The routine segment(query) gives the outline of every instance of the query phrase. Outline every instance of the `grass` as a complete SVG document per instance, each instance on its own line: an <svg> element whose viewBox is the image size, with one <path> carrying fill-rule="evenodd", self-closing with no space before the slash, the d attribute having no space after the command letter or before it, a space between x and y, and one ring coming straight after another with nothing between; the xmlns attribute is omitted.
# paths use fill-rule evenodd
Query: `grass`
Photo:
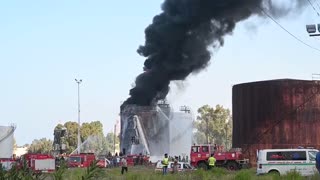
<svg viewBox="0 0 320 180"><path fill-rule="evenodd" d="M41 175L30 174L30 171L24 172L19 172L24 170L22 169L20 170L14 169L8 172L0 169L0 180L31 180L35 179L52 180L88 180L92 179L97 180L159 180L224 180L290 180L315 180L320 179L319 173L311 177L303 177L298 173L294 171L289 173L285 176L281 176L272 174L268 175L258 176L255 175L257 169L247 169L239 171L228 171L223 168L215 168L210 171L198 170L191 172L184 172L176 174L167 173L164 177L161 172L155 172L153 167L138 166L132 167L128 167L128 172L121 176L121 167L109 169L102 169L98 168L94 163L90 167L81 169L77 168L67 169L63 167L51 174Z"/></svg>

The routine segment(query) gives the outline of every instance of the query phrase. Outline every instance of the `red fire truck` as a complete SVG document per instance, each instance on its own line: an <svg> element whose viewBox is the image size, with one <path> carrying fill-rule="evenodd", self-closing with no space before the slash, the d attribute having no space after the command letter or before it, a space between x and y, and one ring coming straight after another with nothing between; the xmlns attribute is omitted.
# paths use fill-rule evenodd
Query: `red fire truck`
<svg viewBox="0 0 320 180"><path fill-rule="evenodd" d="M53 156L46 154L33 154L29 153L22 156L21 155L21 160L19 161L20 167L22 164L24 159L26 162L28 167L32 169L35 172L51 172L55 171L55 159Z"/></svg>
<svg viewBox="0 0 320 180"><path fill-rule="evenodd" d="M15 163L16 165L16 163L15 159L11 158L0 158L0 163L2 168L4 168L4 170L10 170Z"/></svg>
<svg viewBox="0 0 320 180"><path fill-rule="evenodd" d="M89 167L90 165L96 158L94 154L95 153L82 153L78 154L73 154L69 156L68 161L68 167Z"/></svg>
<svg viewBox="0 0 320 180"><path fill-rule="evenodd" d="M142 154L138 155L134 154L132 155L127 155L126 158L128 165L129 166L141 165L145 165L149 163L149 156L145 155L140 155Z"/></svg>
<svg viewBox="0 0 320 180"><path fill-rule="evenodd" d="M190 159L191 157L191 165L195 167L207 169L208 167L208 159L213 152L216 160L216 166L219 167L224 167L228 169L229 170L237 170L248 166L249 160L250 159L244 159L242 154L241 149L237 148L227 152L216 150L215 151L214 146L210 145L195 145L191 147Z"/></svg>

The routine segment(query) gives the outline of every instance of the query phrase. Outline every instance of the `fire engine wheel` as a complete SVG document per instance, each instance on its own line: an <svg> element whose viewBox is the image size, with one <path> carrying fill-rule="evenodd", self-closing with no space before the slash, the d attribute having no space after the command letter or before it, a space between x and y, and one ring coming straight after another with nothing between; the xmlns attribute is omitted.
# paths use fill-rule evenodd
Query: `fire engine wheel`
<svg viewBox="0 0 320 180"><path fill-rule="evenodd" d="M207 170L208 168L207 164L203 162L202 162L198 164L198 168L200 169Z"/></svg>
<svg viewBox="0 0 320 180"><path fill-rule="evenodd" d="M237 163L232 161L230 162L228 162L226 166L228 170L233 171L240 169L239 168Z"/></svg>

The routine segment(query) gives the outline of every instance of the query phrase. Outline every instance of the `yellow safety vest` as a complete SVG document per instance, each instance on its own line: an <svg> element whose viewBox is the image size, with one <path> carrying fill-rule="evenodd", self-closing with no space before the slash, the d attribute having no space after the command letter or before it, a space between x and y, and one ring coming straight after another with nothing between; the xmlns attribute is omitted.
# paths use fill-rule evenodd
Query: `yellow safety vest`
<svg viewBox="0 0 320 180"><path fill-rule="evenodd" d="M209 161L209 166L215 166L216 159L214 157L210 157L208 161Z"/></svg>
<svg viewBox="0 0 320 180"><path fill-rule="evenodd" d="M164 166L168 166L169 162L169 159L168 158L164 158L162 162L162 163Z"/></svg>

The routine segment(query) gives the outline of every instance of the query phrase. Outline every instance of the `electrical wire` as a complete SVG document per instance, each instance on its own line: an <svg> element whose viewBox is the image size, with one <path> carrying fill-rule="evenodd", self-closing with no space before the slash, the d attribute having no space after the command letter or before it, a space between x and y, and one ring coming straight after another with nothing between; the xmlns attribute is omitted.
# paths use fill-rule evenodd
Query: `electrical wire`
<svg viewBox="0 0 320 180"><path fill-rule="evenodd" d="M318 0L313 1L315 2L319 10L320 10L320 6L318 2Z"/></svg>
<svg viewBox="0 0 320 180"><path fill-rule="evenodd" d="M289 31L277 21L276 20L275 18L274 18L263 9L260 7L258 7L265 15L275 23L282 29L295 39L306 46L310 48L319 52L320 52L320 49L319 49L308 44L303 41Z"/></svg>
<svg viewBox="0 0 320 180"><path fill-rule="evenodd" d="M320 14L316 9L315 7L310 0L306 0L308 1L310 5L317 14L319 17L320 15Z"/></svg>

